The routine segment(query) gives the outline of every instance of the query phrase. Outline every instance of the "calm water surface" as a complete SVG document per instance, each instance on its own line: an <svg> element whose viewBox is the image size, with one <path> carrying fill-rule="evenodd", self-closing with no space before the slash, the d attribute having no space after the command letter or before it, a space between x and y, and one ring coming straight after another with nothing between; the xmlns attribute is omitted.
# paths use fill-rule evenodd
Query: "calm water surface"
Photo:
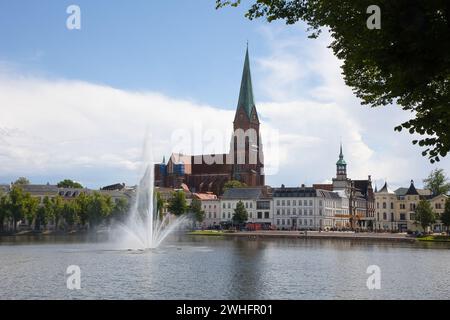
<svg viewBox="0 0 450 320"><path fill-rule="evenodd" d="M343 240L325 240L279 239L253 240L229 238L175 235L166 241L161 248L148 252L117 250L114 245L102 239L81 238L0 238L0 299L450 299L450 246L443 244L406 244L394 243L354 242ZM66 268L70 265L78 265L81 269L81 290L68 290L66 286ZM378 265L381 269L381 290L368 290L366 286L367 277L366 270L369 265Z"/></svg>

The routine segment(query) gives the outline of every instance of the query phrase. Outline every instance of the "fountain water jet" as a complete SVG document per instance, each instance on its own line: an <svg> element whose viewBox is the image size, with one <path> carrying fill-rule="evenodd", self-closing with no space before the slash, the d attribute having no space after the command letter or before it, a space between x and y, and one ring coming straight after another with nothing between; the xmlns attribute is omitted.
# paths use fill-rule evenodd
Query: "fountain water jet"
<svg viewBox="0 0 450 320"><path fill-rule="evenodd" d="M146 139L144 150L144 159L143 174L136 191L136 195L130 210L129 215L125 223L117 225L122 232L122 237L120 237L120 244L125 246L128 249L155 249L161 244L168 235L188 220L186 216L177 217L167 214L163 216L158 212L154 192L154 169L153 158L151 150L150 139Z"/></svg>

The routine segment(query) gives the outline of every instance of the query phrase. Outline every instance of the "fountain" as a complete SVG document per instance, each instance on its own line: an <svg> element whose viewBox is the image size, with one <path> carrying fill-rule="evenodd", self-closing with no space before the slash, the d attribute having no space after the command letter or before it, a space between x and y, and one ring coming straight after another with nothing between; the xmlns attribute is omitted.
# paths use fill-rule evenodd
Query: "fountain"
<svg viewBox="0 0 450 320"><path fill-rule="evenodd" d="M176 217L168 213L163 215L158 211L154 191L154 170L153 159L150 144L150 139L146 139L146 143L144 147L144 157L143 174L138 186L137 186L135 198L132 204L128 217L125 222L118 225L119 229L122 234L119 241L121 246L125 246L126 249L137 250L143 250L154 249L161 245L161 244L168 235L179 227L188 220L186 216Z"/></svg>

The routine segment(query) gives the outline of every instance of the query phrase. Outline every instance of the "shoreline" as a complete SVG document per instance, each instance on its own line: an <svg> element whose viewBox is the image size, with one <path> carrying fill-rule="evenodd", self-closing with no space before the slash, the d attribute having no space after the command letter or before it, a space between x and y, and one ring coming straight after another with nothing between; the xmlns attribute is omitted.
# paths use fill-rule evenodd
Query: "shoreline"
<svg viewBox="0 0 450 320"><path fill-rule="evenodd" d="M252 232L224 233L224 236L246 237L253 238L279 238L314 239L326 239L349 240L375 241L398 242L404 242L413 243L417 241L416 238L400 234L386 234L364 233L359 233L345 232L341 233L335 232L328 232L308 231L307 233L296 231L256 231Z"/></svg>

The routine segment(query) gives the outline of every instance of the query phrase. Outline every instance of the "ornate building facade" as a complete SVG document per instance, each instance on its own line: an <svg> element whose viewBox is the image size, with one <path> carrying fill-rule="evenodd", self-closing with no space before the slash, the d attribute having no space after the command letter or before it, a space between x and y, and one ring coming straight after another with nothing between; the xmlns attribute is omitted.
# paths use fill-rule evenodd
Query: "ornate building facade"
<svg viewBox="0 0 450 320"><path fill-rule="evenodd" d="M265 185L263 154L260 132L260 123L254 100L250 68L249 54L247 48L245 59L238 103L233 124L234 133L230 142L230 151L225 154L193 155L172 154L168 162L155 165L155 186L175 188L186 187L193 192L212 192L217 195L222 194L224 185L227 181L237 180L251 187Z"/></svg>

